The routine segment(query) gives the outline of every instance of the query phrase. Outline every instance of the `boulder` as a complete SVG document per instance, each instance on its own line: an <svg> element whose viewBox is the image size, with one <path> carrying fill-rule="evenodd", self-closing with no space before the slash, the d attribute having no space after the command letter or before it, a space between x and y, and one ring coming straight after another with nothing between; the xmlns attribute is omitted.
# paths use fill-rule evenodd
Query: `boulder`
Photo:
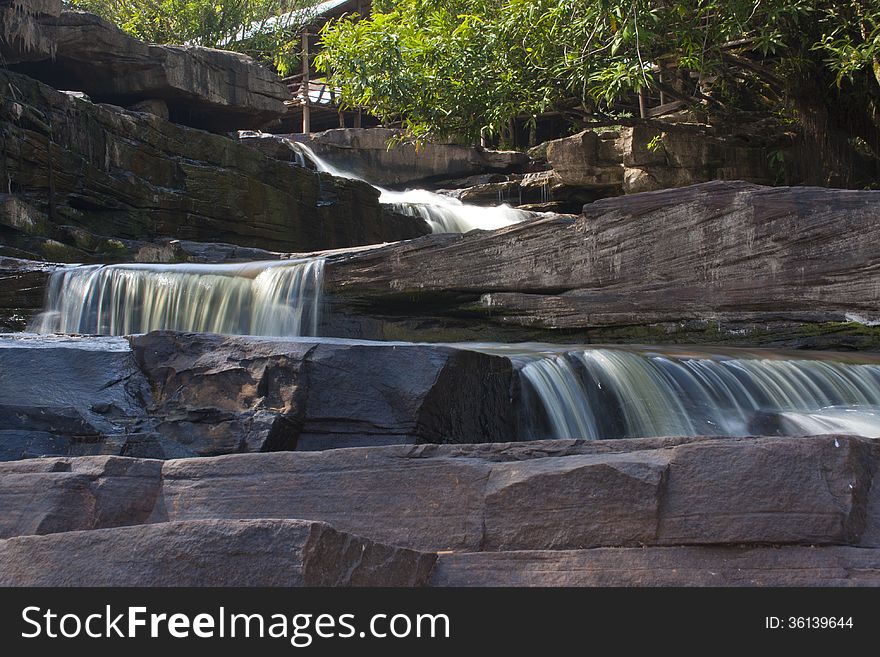
<svg viewBox="0 0 880 657"><path fill-rule="evenodd" d="M323 523L288 520L225 521L212 520L86 531L75 531L47 536L21 537L0 541L0 586L124 586L128 587L165 586L259 586L270 587L361 586L425 586L436 556L384 545L337 531Z"/></svg>
<svg viewBox="0 0 880 657"><path fill-rule="evenodd" d="M440 554L431 579L431 586L571 587L576 586L627 587L664 586L764 586L787 587L824 586L839 587L880 585L880 550L849 547L705 547L602 548L570 551L525 551Z"/></svg>
<svg viewBox="0 0 880 657"><path fill-rule="evenodd" d="M274 160L224 137L176 125L154 115L96 104L55 90L28 77L0 69L0 121L2 148L0 167L17 192L0 204L0 236L18 250L13 256L71 262L120 260L120 256L137 250L125 245L160 238L226 243L273 251L309 251L407 239L431 232L424 220L384 212L378 201L378 192L366 183L329 176Z"/></svg>
<svg viewBox="0 0 880 657"><path fill-rule="evenodd" d="M324 286L338 322L336 335L347 335L343 317L360 316L361 337L393 333L403 339L420 339L411 326L446 334L444 340L523 340L562 335L569 341L701 342L859 348L880 348L878 328L869 326L880 300L872 265L880 255L875 245L880 192L800 187L763 187L741 182L713 182L677 189L604 199L584 206L581 217L548 216L495 231L458 236L440 235L327 259ZM406 298L405 312L397 312L394 303Z"/></svg>
<svg viewBox="0 0 880 657"><path fill-rule="evenodd" d="M64 11L53 14L37 14L32 18L34 29L40 36L36 46L27 49L22 41L7 41L2 50L6 66L60 89L84 92L95 101L130 106L137 111L149 111L178 123L218 132L261 127L282 117L286 113L285 101L292 100L292 94L276 74L242 54L201 47L147 44L129 35L96 15L78 11Z"/></svg>
<svg viewBox="0 0 880 657"><path fill-rule="evenodd" d="M514 434L518 412L510 400L516 375L509 359L443 346L306 339L293 340L159 332L129 338L75 337L17 334L0 336L0 371L4 372L4 384L0 390L0 461L50 455L124 455L157 458L216 455L237 452L322 449L358 445L436 442L500 441Z"/></svg>
<svg viewBox="0 0 880 657"><path fill-rule="evenodd" d="M159 432L201 454L287 449L312 449L388 443L494 441L510 436L516 415L509 401L515 375L510 360L443 346L227 337L162 332L130 338L134 355L152 385L156 402L150 413L157 418Z"/></svg>
<svg viewBox="0 0 880 657"><path fill-rule="evenodd" d="M549 142L546 152L546 157L555 175L554 181L569 185L585 187L613 188L622 184L623 168L620 161L621 155L617 141L619 134L614 132L599 133L588 130L576 135Z"/></svg>

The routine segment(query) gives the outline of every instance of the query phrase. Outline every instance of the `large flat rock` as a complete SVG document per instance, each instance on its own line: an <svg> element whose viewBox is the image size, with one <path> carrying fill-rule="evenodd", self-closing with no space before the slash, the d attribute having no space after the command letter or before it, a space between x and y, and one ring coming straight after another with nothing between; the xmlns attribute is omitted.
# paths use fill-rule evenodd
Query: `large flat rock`
<svg viewBox="0 0 880 657"><path fill-rule="evenodd" d="M423 220L386 213L378 201L379 193L364 182L321 174L267 157L228 138L177 125L153 115L93 103L57 91L33 79L2 69L0 73L0 124L4 135L4 171L16 193L0 197L0 237L17 252L6 254L58 262L118 261L133 251L127 245L161 238L223 243L278 252L304 252L385 242L421 236L431 231Z"/></svg>
<svg viewBox="0 0 880 657"><path fill-rule="evenodd" d="M880 469L880 447L871 439L823 436L810 438L696 438L601 441L539 441L515 444L397 446L222 456L214 458L166 460L51 458L0 464L0 500L4 500L4 537L132 524L221 519L289 518L328 522L338 529L385 543L426 551L501 552L524 550L577 550L602 547L738 545L843 545L878 548L877 474Z"/></svg>
<svg viewBox="0 0 880 657"><path fill-rule="evenodd" d="M258 128L282 117L286 111L284 101L293 99L290 91L275 73L242 54L200 47L148 44L133 37L96 15L78 11L63 11L56 13L37 14L31 18L31 32L39 36L29 48L22 39L3 42L2 52L7 66L60 89L84 92L96 101L128 106L144 101L163 101L171 121L218 132Z"/></svg>
<svg viewBox="0 0 880 657"><path fill-rule="evenodd" d="M826 547L822 548L787 546L783 547L717 547L607 548L567 551L530 551L441 554L431 579L432 586L509 586L520 587L597 586L610 587L679 586L831 586L880 586L880 550L848 547Z"/></svg>
<svg viewBox="0 0 880 657"><path fill-rule="evenodd" d="M410 336L414 327L475 338L515 333L521 340L539 332L594 341L605 339L651 343L683 340L828 346L837 337L844 346L878 349L878 330L864 324L877 318L880 296L877 273L880 192L800 187L774 188L739 182L713 182L689 187L606 199L586 205L580 217L549 216L491 232L457 236L439 235L329 260L325 272L326 287L340 315L367 317L357 328ZM840 332L848 320L860 321L847 336ZM405 300L406 313L394 313L394 304Z"/></svg>
<svg viewBox="0 0 880 657"><path fill-rule="evenodd" d="M294 587L309 586L422 586L426 583L436 556L384 545L337 531L323 523L288 520L212 521L186 522L14 538L0 541L0 586L273 586Z"/></svg>
<svg viewBox="0 0 880 657"><path fill-rule="evenodd" d="M531 458L507 460L486 457L479 451L395 447L302 454L235 456L209 461L178 460L165 463L163 492L155 519L168 520L220 517L298 517L328 521L341 529L416 549L477 551L486 550L575 549L603 546L769 543L858 545L865 533L868 493L878 463L872 441L849 437L820 437L796 439L706 439L673 446L645 441L646 449L627 450L626 439L616 453L593 452L587 444L562 456L543 456L533 452Z"/></svg>

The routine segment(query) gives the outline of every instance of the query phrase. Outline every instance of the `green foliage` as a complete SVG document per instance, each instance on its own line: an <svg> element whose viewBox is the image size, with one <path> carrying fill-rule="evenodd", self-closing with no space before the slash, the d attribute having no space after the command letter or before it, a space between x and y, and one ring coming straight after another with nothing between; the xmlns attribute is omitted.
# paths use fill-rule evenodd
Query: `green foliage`
<svg viewBox="0 0 880 657"><path fill-rule="evenodd" d="M646 145L647 149L654 153L661 151L664 147L662 134L658 134L651 139Z"/></svg>
<svg viewBox="0 0 880 657"><path fill-rule="evenodd" d="M639 89L659 90L657 63L696 75L703 101L724 104L724 89L745 88L777 105L786 94L784 79L833 77L837 84L876 99L880 91L880 8L875 0L527 0L386 0L375 3L371 18L357 22L345 19L328 24L322 33L325 48L318 65L332 75L348 105L365 107L384 121L402 120L413 136L456 136L473 140L484 130L503 135L511 118L534 117L550 110L579 116L620 115Z"/></svg>
<svg viewBox="0 0 880 657"><path fill-rule="evenodd" d="M272 20L279 15L308 8L318 0L67 0L67 5L98 14L134 36L148 42L186 44L223 48L243 52L265 62L272 62L282 75L298 65L301 26L312 17L307 10L294 19L282 23L280 29L269 29Z"/></svg>

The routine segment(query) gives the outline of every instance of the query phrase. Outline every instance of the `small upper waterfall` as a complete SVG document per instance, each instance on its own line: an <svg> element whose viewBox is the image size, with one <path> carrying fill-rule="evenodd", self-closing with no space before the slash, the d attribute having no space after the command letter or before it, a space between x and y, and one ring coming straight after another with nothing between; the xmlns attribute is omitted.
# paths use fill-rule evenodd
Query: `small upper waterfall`
<svg viewBox="0 0 880 657"><path fill-rule="evenodd" d="M683 435L809 435L839 433L880 437L880 363L845 363L824 359L794 358L756 352L742 356L683 355L600 348L593 348L561 353L513 355L522 365L527 421L533 438L614 438Z"/></svg>
<svg viewBox="0 0 880 657"><path fill-rule="evenodd" d="M30 328L37 332L49 332L123 335L163 329L188 331L275 336L318 335L324 260L317 258L308 260L271 261L223 265L184 264L176 265L125 264L121 265L93 265L68 268L53 273L49 283L45 308Z"/></svg>
<svg viewBox="0 0 880 657"><path fill-rule="evenodd" d="M506 204L489 207L466 204L457 199L422 189L402 191L392 191L373 185L380 193L380 202L388 205L398 213L424 219L435 233L462 233L477 229L484 230L493 230L524 221L535 216L535 213L516 209ZM312 163L318 170L339 177L356 179L372 184L357 175L334 166L319 156L307 144L286 140L287 145L297 154L297 160L302 166L307 161Z"/></svg>

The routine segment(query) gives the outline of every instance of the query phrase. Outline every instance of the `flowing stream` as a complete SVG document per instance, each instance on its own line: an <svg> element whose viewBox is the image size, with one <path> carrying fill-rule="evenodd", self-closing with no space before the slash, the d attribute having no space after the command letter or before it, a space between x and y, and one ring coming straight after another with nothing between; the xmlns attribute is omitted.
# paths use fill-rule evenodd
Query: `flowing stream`
<svg viewBox="0 0 880 657"><path fill-rule="evenodd" d="M844 362L826 357L808 358L758 350L735 350L722 354L705 353L681 354L655 348L647 351L607 348L582 348L561 353L537 354L528 352L510 354L520 363L524 392L524 420L531 438L614 438L660 436L729 435L811 435L835 433L880 437L880 362Z"/></svg>

